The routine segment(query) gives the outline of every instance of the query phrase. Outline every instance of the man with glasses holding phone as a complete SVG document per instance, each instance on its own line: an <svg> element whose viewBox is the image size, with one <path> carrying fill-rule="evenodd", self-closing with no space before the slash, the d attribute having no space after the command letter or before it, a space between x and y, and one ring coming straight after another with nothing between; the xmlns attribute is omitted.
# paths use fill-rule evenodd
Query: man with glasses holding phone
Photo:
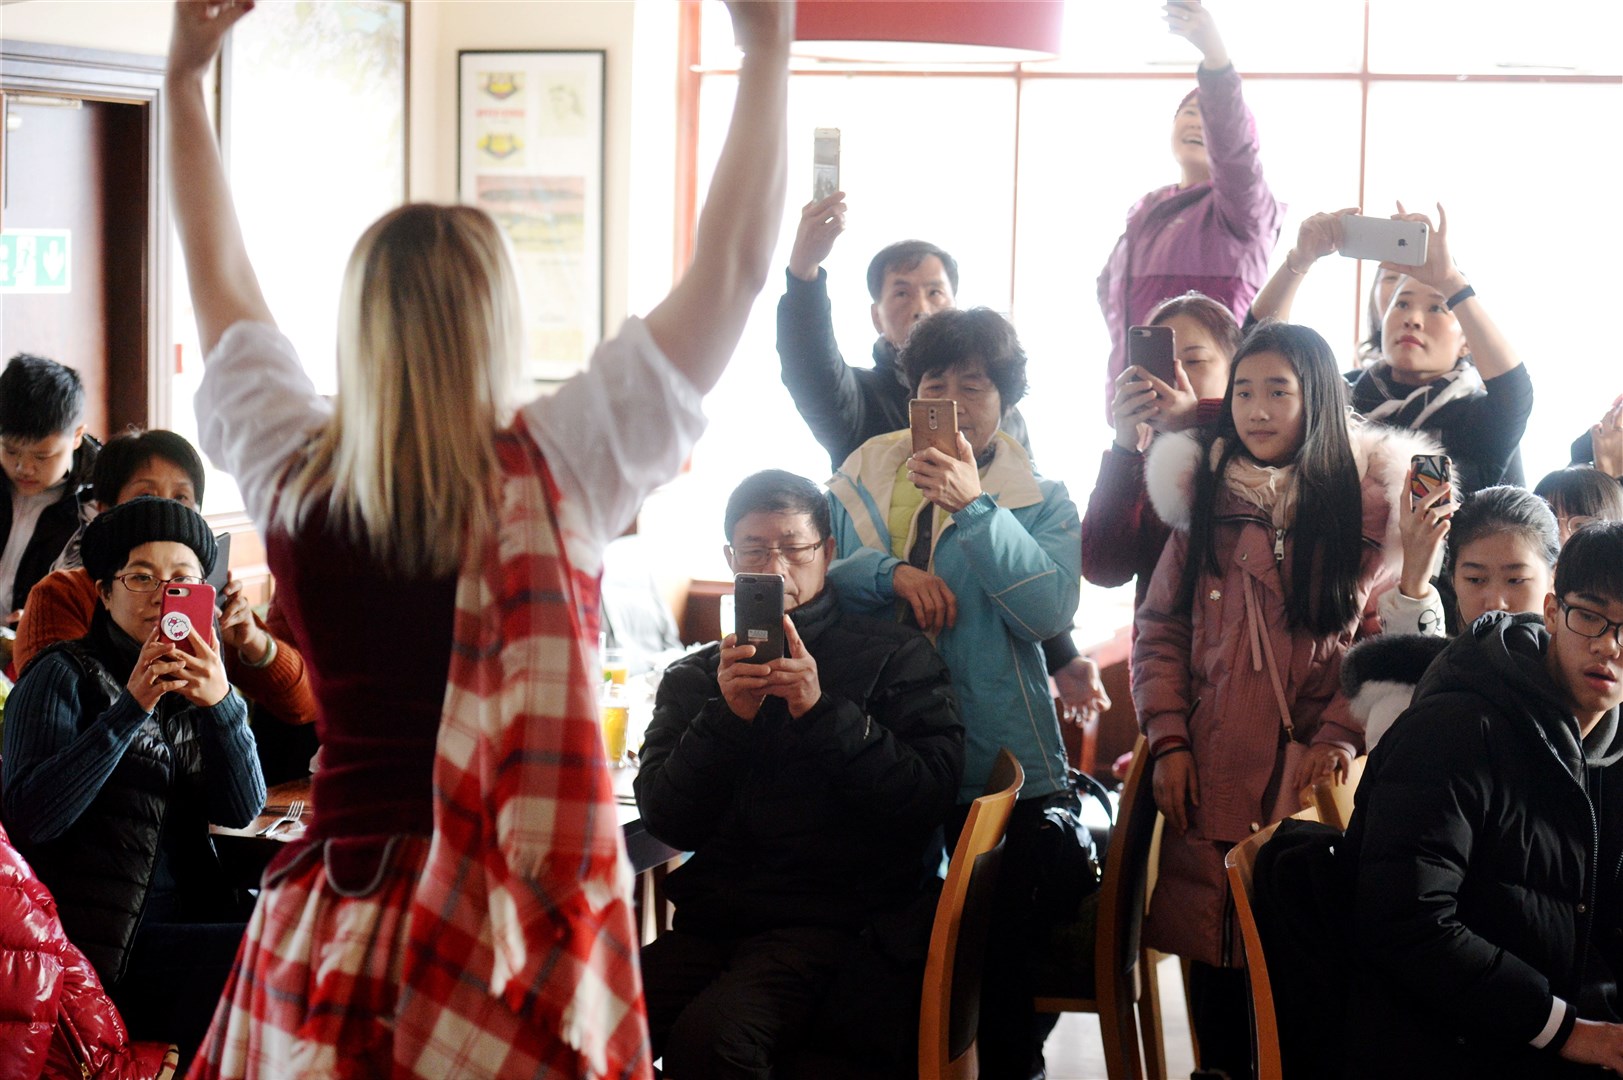
<svg viewBox="0 0 1623 1080"><path fill-rule="evenodd" d="M1355 861L1354 956L1362 958L1348 1011L1355 1075L1513 1077L1594 1076L1583 1064L1623 1072L1623 1008L1617 985L1623 970L1623 550L1623 523L1605 521L1578 529L1563 547L1542 615L1489 612L1431 664L1412 702L1369 758L1344 848Z"/></svg>
<svg viewBox="0 0 1623 1080"><path fill-rule="evenodd" d="M643 950L644 986L654 1053L672 1076L770 1076L806 1039L843 964L857 952L864 928L884 927L878 936L917 934L920 964L907 993L879 995L863 1033L839 1024L814 1039L824 1051L837 1038L854 1054L907 1056L916 1033L918 988L931 911L924 857L955 800L963 765L963 730L946 668L919 631L843 612L825 580L833 549L829 503L820 487L793 474L771 469L745 479L726 508L727 558L735 573L783 576L784 658L753 664L754 648L730 636L671 665L660 684L636 782L638 805L648 831L674 847L694 853L666 883L675 908L674 929Z"/></svg>

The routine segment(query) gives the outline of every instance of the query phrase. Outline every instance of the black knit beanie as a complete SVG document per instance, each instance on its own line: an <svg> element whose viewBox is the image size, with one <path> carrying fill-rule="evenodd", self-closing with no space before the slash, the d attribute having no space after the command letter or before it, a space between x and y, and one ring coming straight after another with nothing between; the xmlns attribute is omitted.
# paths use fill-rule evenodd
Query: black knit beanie
<svg viewBox="0 0 1623 1080"><path fill-rule="evenodd" d="M146 543L168 541L184 544L197 555L204 576L212 572L217 556L217 543L205 520L193 510L179 502L154 496L141 496L101 513L85 527L81 540L81 556L85 569L98 584L107 581L125 565L131 550Z"/></svg>

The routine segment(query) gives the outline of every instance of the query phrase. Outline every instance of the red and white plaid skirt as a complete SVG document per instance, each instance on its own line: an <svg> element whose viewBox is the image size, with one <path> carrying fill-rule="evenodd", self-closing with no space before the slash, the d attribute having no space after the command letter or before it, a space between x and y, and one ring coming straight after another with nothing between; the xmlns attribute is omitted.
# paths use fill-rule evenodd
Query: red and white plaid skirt
<svg viewBox="0 0 1623 1080"><path fill-rule="evenodd" d="M398 836L384 844L375 886L358 895L341 893L329 879L326 844L314 843L268 876L204 1046L187 1075L191 1078L310 1078L574 1076L578 1056L537 1025L525 1023L484 988L470 981L440 984L451 1000L430 1003L410 994L412 1004L401 1004L401 976L411 935L411 903L429 854L429 836Z"/></svg>

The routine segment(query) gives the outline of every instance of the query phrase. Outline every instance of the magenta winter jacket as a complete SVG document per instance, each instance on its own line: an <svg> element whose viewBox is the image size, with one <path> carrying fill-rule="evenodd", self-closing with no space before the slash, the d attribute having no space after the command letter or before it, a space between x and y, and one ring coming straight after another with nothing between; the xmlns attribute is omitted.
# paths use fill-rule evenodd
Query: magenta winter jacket
<svg viewBox="0 0 1623 1080"><path fill-rule="evenodd" d="M83 953L66 938L50 893L10 842L4 828L0 826L0 1080L41 1077L94 1077L109 1080L147 1080L172 1074L174 1066L169 1045L130 1042L121 1017Z"/></svg>
<svg viewBox="0 0 1623 1080"><path fill-rule="evenodd" d="M1114 397L1114 380L1126 366L1125 330L1132 325L1141 324L1158 302L1194 289L1226 305L1241 322L1266 279L1268 261L1280 230L1284 206L1275 199L1263 176L1254 119L1243 101L1240 77L1232 65L1216 72L1196 69L1211 180L1182 189L1175 184L1149 192L1130 209L1126 226L1098 280L1098 297L1111 337L1112 349L1106 376L1106 404Z"/></svg>

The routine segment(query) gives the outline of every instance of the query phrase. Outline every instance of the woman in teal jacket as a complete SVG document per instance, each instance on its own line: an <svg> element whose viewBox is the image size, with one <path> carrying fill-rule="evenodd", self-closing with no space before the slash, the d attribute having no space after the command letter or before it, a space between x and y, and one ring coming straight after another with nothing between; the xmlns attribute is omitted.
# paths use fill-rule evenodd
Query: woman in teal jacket
<svg viewBox="0 0 1623 1080"><path fill-rule="evenodd" d="M1008 829L1012 837L998 893L1010 899L999 926L1028 927L1029 905L1033 866L1023 865L1018 837L1036 827L1044 797L1067 786L1066 761L1040 643L1068 629L1080 598L1080 525L1078 511L1063 485L1038 478L1020 444L998 430L1000 421L1026 391L1025 356L1012 326L995 312L984 309L940 311L917 325L899 359L916 397L957 402L957 455L931 447L914 454L909 430L873 437L852 453L829 483L838 560L830 568L829 581L848 610L902 616L932 637L952 676L966 730L966 760L957 816L948 823L949 845L971 801L981 794L1000 746L1012 750L1025 769L1025 783ZM1041 1065L1041 1045L1053 1019L1033 1016L1021 942L993 948L982 1012L980 1056L988 1075L1032 1075Z"/></svg>

